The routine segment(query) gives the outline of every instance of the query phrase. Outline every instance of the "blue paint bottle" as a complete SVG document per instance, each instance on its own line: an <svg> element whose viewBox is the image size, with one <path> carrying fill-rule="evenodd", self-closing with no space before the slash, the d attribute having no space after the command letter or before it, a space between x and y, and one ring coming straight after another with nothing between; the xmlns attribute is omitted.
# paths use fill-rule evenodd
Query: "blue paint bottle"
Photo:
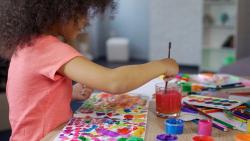
<svg viewBox="0 0 250 141"><path fill-rule="evenodd" d="M167 134L174 135L182 134L183 132L184 125L184 121L180 119L171 118L166 120L165 121L165 131Z"/></svg>

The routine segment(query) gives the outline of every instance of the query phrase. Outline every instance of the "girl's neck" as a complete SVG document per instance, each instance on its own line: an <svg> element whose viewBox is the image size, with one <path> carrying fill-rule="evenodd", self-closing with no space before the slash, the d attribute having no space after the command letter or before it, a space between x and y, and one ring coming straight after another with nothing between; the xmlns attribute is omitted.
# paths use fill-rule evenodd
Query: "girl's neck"
<svg viewBox="0 0 250 141"><path fill-rule="evenodd" d="M45 30L44 29L43 34L48 35L57 36L55 37L61 36L59 32L60 30L59 29L59 25L57 24L55 24L53 25Z"/></svg>

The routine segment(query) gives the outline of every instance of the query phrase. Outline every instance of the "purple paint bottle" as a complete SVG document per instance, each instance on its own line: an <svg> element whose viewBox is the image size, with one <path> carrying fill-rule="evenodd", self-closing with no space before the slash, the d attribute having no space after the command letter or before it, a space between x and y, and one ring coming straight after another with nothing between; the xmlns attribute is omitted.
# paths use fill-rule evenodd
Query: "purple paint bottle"
<svg viewBox="0 0 250 141"><path fill-rule="evenodd" d="M157 141L177 141L178 139L178 137L173 135L163 134L159 134L161 135L157 135L156 140Z"/></svg>

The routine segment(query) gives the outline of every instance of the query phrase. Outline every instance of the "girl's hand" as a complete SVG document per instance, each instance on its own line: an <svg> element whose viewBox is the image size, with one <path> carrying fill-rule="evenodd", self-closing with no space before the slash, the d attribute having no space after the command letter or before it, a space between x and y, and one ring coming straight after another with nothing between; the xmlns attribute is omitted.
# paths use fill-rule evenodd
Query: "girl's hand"
<svg viewBox="0 0 250 141"><path fill-rule="evenodd" d="M174 77L178 74L179 70L179 66L174 59L171 59L168 58L160 60L165 64L166 64L167 70L164 75L165 75L164 79L170 79Z"/></svg>
<svg viewBox="0 0 250 141"><path fill-rule="evenodd" d="M78 83L73 86L73 90L72 99L75 100L81 100L79 101L85 100L89 98L93 92L93 89L88 87L87 86L83 84Z"/></svg>

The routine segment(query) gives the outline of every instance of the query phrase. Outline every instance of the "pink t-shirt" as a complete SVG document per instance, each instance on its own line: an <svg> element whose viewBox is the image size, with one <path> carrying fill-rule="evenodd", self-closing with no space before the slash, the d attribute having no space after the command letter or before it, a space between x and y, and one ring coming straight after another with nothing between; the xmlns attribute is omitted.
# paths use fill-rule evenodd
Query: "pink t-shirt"
<svg viewBox="0 0 250 141"><path fill-rule="evenodd" d="M70 108L70 103L72 95L72 81L69 79L57 73L57 71L61 66L77 56L82 56L74 48L62 42L54 36L41 36L35 40L31 46L19 50L11 59L8 75L7 90L7 96L9 104L9 109L10 111L9 116L12 132L11 141L38 141L48 133L63 123L67 122L73 114Z"/></svg>

